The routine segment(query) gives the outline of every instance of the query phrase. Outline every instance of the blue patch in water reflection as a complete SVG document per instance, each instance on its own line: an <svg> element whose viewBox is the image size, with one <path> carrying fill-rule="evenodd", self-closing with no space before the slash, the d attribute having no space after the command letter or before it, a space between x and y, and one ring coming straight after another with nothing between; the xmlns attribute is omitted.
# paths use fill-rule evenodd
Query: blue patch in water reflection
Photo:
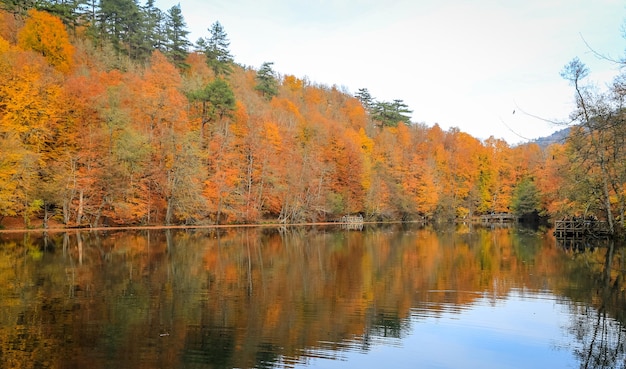
<svg viewBox="0 0 626 369"><path fill-rule="evenodd" d="M539 293L515 290L504 298L481 297L470 305L463 306L450 304L435 312L428 303L413 309L408 330L403 337L390 339L374 338L367 351L361 350L358 342L352 342L352 346L344 350L330 349L304 353L309 359L295 367L320 368L485 368L573 368L578 366L569 346L563 327L568 325L569 314L567 306L559 302L556 296L543 292Z"/></svg>

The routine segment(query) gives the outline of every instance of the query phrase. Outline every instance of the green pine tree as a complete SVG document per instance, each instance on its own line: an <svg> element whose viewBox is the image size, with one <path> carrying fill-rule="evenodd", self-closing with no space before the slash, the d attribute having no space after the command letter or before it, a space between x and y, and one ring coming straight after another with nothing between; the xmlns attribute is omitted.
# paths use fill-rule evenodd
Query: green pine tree
<svg viewBox="0 0 626 369"><path fill-rule="evenodd" d="M513 195L512 204L512 209L515 215L522 216L535 213L540 214L541 212L541 200L540 193L533 180L529 178L524 178L517 186Z"/></svg>
<svg viewBox="0 0 626 369"><path fill-rule="evenodd" d="M268 100L271 100L274 95L275 97L278 93L278 83L276 78L275 73L272 68L273 62L264 62L258 72L256 76L257 84L255 87L256 90L261 92L264 97Z"/></svg>
<svg viewBox="0 0 626 369"><path fill-rule="evenodd" d="M413 112L407 108L409 107L401 100L397 99L392 102L377 102L373 103L370 113L373 120L379 122L380 127L388 126L392 127L396 127L399 122L410 123L410 118L409 114Z"/></svg>
<svg viewBox="0 0 626 369"><path fill-rule="evenodd" d="M186 66L185 61L188 55L188 49L190 42L186 39L189 33L186 29L186 24L182 14L180 4L169 9L167 13L167 19L165 23L165 54L174 64L180 68L185 68Z"/></svg>
<svg viewBox="0 0 626 369"><path fill-rule="evenodd" d="M356 94L355 95L355 96L361 103L365 109L369 112L372 108L374 105L375 101L374 99L367 88L360 88Z"/></svg>
<svg viewBox="0 0 626 369"><path fill-rule="evenodd" d="M233 58L229 50L230 43L226 33L221 25L217 20L208 30L211 34L209 38L200 38L197 43L197 48L205 54L207 59L207 63L214 72L216 76L229 75L232 71Z"/></svg>

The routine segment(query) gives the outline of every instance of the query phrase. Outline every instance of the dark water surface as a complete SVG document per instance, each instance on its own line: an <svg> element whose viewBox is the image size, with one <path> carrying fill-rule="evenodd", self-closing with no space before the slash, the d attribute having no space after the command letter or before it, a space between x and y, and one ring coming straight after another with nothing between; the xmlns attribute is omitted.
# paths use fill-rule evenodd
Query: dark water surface
<svg viewBox="0 0 626 369"><path fill-rule="evenodd" d="M612 245L580 250L562 247L550 234L513 229L471 229L435 230L406 224L350 230L331 227L275 229L261 228L59 233L44 238L36 234L0 234L0 367L5 368L471 368L624 368L626 333L624 326L626 306L623 279L626 267L623 248Z"/></svg>

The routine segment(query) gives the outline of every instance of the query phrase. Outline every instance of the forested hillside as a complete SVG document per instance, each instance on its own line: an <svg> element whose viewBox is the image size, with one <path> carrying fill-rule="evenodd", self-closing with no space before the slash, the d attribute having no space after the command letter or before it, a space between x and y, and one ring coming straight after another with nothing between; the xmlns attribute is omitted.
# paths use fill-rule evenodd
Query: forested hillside
<svg viewBox="0 0 626 369"><path fill-rule="evenodd" d="M0 0L0 223L17 219L25 226L45 226L51 221L69 226L216 224L273 222L293 223L333 220L345 214L361 213L368 220L398 220L431 219L445 222L493 212L553 214L590 212L623 222L626 175L622 110L610 104L607 110L594 109L601 103L581 83L583 74L572 80L582 111L572 113L580 119L569 140L542 148L534 143L512 147L495 137L482 141L456 129L412 123L403 100L377 101L363 88L354 95L333 86L325 86L291 75L279 75L268 61L256 69L240 66L230 54L228 34L218 21L208 26L208 36L191 44L179 5L162 12L150 1L140 6L135 0L33 1Z"/></svg>

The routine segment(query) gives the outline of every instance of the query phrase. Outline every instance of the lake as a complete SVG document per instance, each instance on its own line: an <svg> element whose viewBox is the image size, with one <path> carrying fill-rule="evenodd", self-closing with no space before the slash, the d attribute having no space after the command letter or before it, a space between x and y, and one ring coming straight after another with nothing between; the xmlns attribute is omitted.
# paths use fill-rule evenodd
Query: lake
<svg viewBox="0 0 626 369"><path fill-rule="evenodd" d="M46 238L37 233L0 233L0 367L9 368L517 368L624 368L626 363L625 294L623 280L626 268L624 249L610 244L559 243L550 233L514 228L477 228L463 225L440 229L409 224L394 224L343 229L339 226L226 228L50 233Z"/></svg>

